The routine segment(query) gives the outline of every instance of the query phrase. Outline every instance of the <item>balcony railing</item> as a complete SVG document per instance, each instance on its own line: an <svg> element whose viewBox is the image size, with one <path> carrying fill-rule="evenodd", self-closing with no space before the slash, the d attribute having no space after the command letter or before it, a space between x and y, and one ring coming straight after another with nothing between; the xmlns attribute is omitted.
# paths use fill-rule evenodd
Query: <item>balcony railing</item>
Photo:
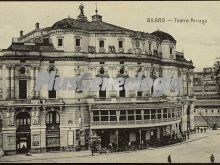
<svg viewBox="0 0 220 165"><path fill-rule="evenodd" d="M45 104L50 103L63 103L63 100L59 98L60 99L55 98L53 99L45 99L44 98L43 103L47 103Z"/></svg>
<svg viewBox="0 0 220 165"><path fill-rule="evenodd" d="M95 98L95 101L111 101L111 98Z"/></svg>
<svg viewBox="0 0 220 165"><path fill-rule="evenodd" d="M92 121L91 124L94 125L132 125L147 124L151 124L160 123L169 122L173 121L180 120L180 117L175 117L171 118L159 119L143 120L134 120L118 121Z"/></svg>
<svg viewBox="0 0 220 165"><path fill-rule="evenodd" d="M105 53L105 48L101 47L99 49L100 54L101 53Z"/></svg>

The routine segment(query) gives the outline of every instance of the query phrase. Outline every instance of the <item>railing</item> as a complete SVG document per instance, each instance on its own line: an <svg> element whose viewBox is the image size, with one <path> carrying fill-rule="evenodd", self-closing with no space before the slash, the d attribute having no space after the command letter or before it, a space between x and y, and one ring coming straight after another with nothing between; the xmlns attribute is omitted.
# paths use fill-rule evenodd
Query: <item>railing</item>
<svg viewBox="0 0 220 165"><path fill-rule="evenodd" d="M13 100L13 103L16 104L30 104L31 102L31 100L29 99L21 99L17 100Z"/></svg>
<svg viewBox="0 0 220 165"><path fill-rule="evenodd" d="M53 99L45 99L44 98L43 103L62 103L63 102L62 99L58 98L60 99L55 99L57 98Z"/></svg>
<svg viewBox="0 0 220 165"><path fill-rule="evenodd" d="M101 53L105 53L105 49L101 47L99 49L100 54Z"/></svg>
<svg viewBox="0 0 220 165"><path fill-rule="evenodd" d="M111 98L96 98L93 100L98 101L111 101Z"/></svg>
<svg viewBox="0 0 220 165"><path fill-rule="evenodd" d="M169 122L173 121L180 120L180 117L172 117L174 118L163 119L159 119L143 120L133 120L117 121L93 121L92 120L91 125L130 125L145 124L151 124L160 123Z"/></svg>

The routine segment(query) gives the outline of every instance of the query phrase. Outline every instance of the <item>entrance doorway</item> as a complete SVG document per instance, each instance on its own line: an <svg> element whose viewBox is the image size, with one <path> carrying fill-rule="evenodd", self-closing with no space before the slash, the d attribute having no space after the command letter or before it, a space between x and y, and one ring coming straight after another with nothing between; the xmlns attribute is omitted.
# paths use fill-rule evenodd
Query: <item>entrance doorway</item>
<svg viewBox="0 0 220 165"><path fill-rule="evenodd" d="M54 111L51 111L47 113L46 118L46 151L60 151L60 116L58 112Z"/></svg>
<svg viewBox="0 0 220 165"><path fill-rule="evenodd" d="M31 120L30 116L28 112L20 112L16 117L16 123L17 127L16 134L16 152L19 153L27 153L31 148L31 132L30 128Z"/></svg>

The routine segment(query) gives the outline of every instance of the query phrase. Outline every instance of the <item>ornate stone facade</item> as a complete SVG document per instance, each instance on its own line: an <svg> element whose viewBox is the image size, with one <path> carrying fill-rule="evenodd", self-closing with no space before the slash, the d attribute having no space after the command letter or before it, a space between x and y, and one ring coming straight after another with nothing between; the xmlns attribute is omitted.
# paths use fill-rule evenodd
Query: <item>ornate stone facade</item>
<svg viewBox="0 0 220 165"><path fill-rule="evenodd" d="M120 145L120 141L127 142L127 137L131 140L138 142L156 139L161 139L165 136L175 133L179 136L189 129L194 129L193 113L193 96L192 87L193 65L192 61L188 61L184 58L184 54L175 50L176 46L176 41L172 36L167 33L160 31L149 33L135 31L109 24L102 21L102 16L97 14L92 17L92 21L88 21L83 12L84 8L81 5L80 10L81 12L77 19L70 18L66 18L57 22L49 28L39 28L39 22L34 30L17 38L17 42L13 42L9 48L0 52L0 74L2 78L0 81L0 109L3 116L3 138L4 144L2 149L6 152L22 152L22 144L27 149L33 152L39 152L55 150L76 150L80 147L88 148L89 141L89 137L97 135L101 137L103 146L110 142ZM115 79L119 77L130 78L136 78L141 71L144 77L150 77L154 79L160 77L173 78L182 77L182 88L178 93L174 91L170 91L161 97L156 98L152 97L153 89L142 91L111 90L82 92L78 90L74 91L62 91L48 90L48 85L43 85L39 92L35 92L36 80L38 73L43 71L56 71L56 77L75 77L85 72L92 72L92 79L98 77ZM187 114L187 107L191 112Z"/></svg>

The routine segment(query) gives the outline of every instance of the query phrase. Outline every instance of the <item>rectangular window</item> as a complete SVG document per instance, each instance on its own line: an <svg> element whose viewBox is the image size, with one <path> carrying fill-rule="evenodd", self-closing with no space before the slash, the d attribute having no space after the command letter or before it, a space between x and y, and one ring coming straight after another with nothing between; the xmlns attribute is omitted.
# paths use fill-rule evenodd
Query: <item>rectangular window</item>
<svg viewBox="0 0 220 165"><path fill-rule="evenodd" d="M106 91L99 90L99 97L102 98L106 98Z"/></svg>
<svg viewBox="0 0 220 165"><path fill-rule="evenodd" d="M121 90L120 92L119 90L119 97L125 97L125 90Z"/></svg>
<svg viewBox="0 0 220 165"><path fill-rule="evenodd" d="M119 48L123 48L123 41L119 41L118 44L119 44Z"/></svg>
<svg viewBox="0 0 220 165"><path fill-rule="evenodd" d="M51 98L56 98L56 91L55 90L51 90L50 92L49 90L48 97Z"/></svg>
<svg viewBox="0 0 220 165"><path fill-rule="evenodd" d="M151 51L151 44L149 44L149 51Z"/></svg>
<svg viewBox="0 0 220 165"><path fill-rule="evenodd" d="M150 118L150 111L151 110L147 109L145 110L144 111L144 120L149 120Z"/></svg>
<svg viewBox="0 0 220 165"><path fill-rule="evenodd" d="M141 110L136 110L136 120L142 120Z"/></svg>
<svg viewBox="0 0 220 165"><path fill-rule="evenodd" d="M156 109L151 109L151 119L156 119Z"/></svg>
<svg viewBox="0 0 220 165"><path fill-rule="evenodd" d="M138 97L142 97L143 92L142 91L138 91L137 94Z"/></svg>
<svg viewBox="0 0 220 165"><path fill-rule="evenodd" d="M19 80L19 99L26 99L27 97L27 80Z"/></svg>
<svg viewBox="0 0 220 165"><path fill-rule="evenodd" d="M161 119L162 115L161 117L161 109L157 109L157 118L160 119Z"/></svg>
<svg viewBox="0 0 220 165"><path fill-rule="evenodd" d="M172 118L174 118L174 109L172 109Z"/></svg>
<svg viewBox="0 0 220 165"><path fill-rule="evenodd" d="M128 120L134 120L134 110L128 110Z"/></svg>
<svg viewBox="0 0 220 165"><path fill-rule="evenodd" d="M61 39L58 39L58 46L63 46L63 39L59 38Z"/></svg>
<svg viewBox="0 0 220 165"><path fill-rule="evenodd" d="M122 121L126 120L126 110L121 110L120 112L120 116L119 120Z"/></svg>
<svg viewBox="0 0 220 165"><path fill-rule="evenodd" d="M108 117L108 111L104 110L102 111L101 112L101 121L108 121L109 120Z"/></svg>
<svg viewBox="0 0 220 165"><path fill-rule="evenodd" d="M99 121L99 111L93 111L93 121Z"/></svg>
<svg viewBox="0 0 220 165"><path fill-rule="evenodd" d="M168 109L168 118L171 118L172 110L173 109Z"/></svg>
<svg viewBox="0 0 220 165"><path fill-rule="evenodd" d="M100 40L99 42L99 46L100 48L104 48L104 40Z"/></svg>
<svg viewBox="0 0 220 165"><path fill-rule="evenodd" d="M76 40L76 46L80 46L80 39L76 39L75 42Z"/></svg>
<svg viewBox="0 0 220 165"><path fill-rule="evenodd" d="M171 47L170 50L170 54L173 54L173 51Z"/></svg>
<svg viewBox="0 0 220 165"><path fill-rule="evenodd" d="M167 108L166 108L164 109L163 110L163 118L167 118Z"/></svg>
<svg viewBox="0 0 220 165"><path fill-rule="evenodd" d="M116 112L115 110L110 110L110 121L117 121Z"/></svg>

